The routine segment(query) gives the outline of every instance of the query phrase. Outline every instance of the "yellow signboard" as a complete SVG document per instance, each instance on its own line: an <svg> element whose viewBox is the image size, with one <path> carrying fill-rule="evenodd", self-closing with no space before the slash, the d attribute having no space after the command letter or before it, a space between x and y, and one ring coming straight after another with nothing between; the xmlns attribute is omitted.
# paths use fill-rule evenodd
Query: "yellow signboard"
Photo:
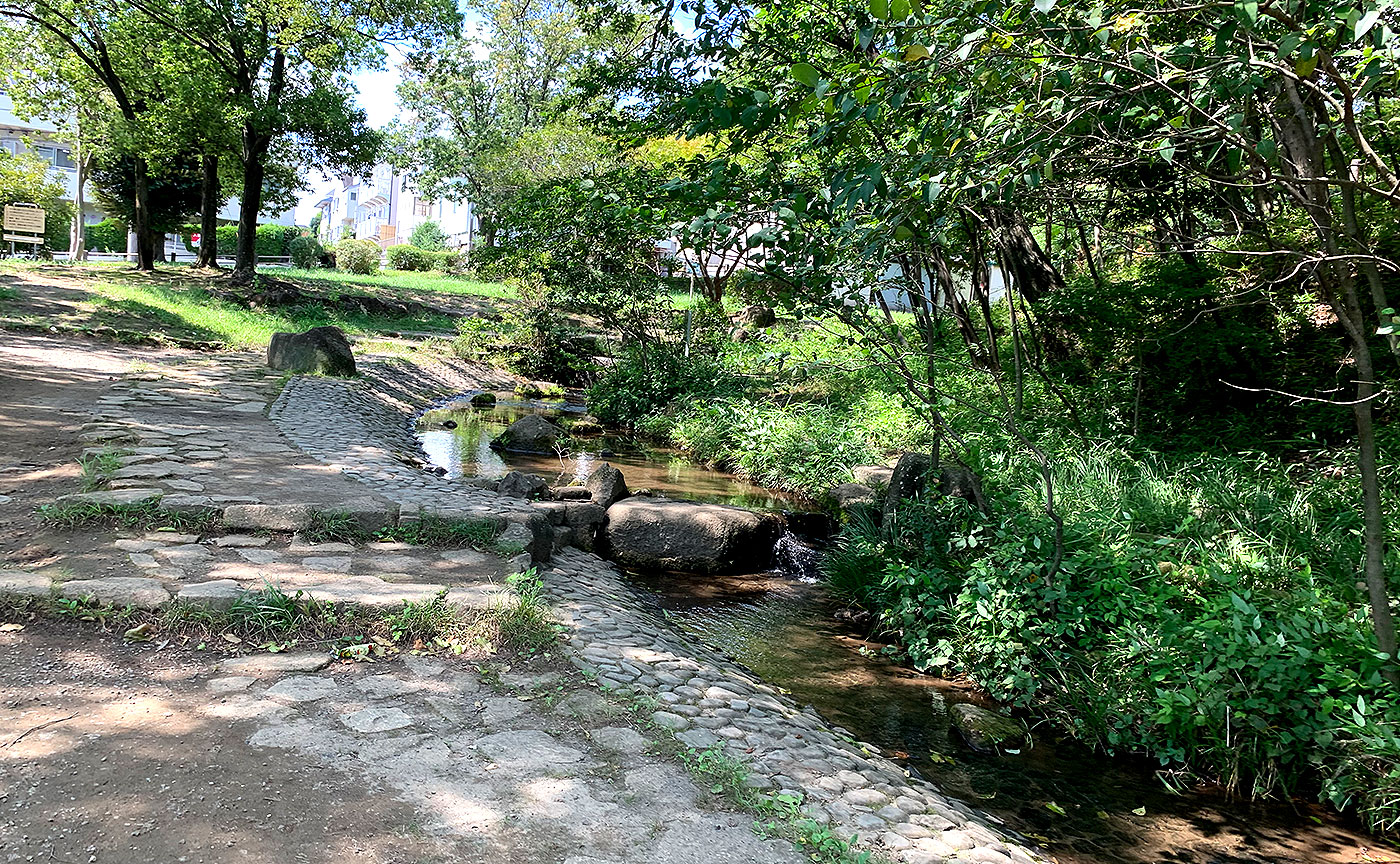
<svg viewBox="0 0 1400 864"><path fill-rule="evenodd" d="M36 206L6 205L4 209L3 228L5 232L18 232L43 235L45 233L46 213L43 209Z"/></svg>

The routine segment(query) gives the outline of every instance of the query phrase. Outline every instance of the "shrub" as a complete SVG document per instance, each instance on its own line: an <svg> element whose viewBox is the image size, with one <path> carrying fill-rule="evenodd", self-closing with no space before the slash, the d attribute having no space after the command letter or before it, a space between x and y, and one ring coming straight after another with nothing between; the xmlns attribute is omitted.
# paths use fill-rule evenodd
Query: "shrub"
<svg viewBox="0 0 1400 864"><path fill-rule="evenodd" d="M379 271L382 254L381 249L377 243L366 239L353 239L343 241L336 246L335 253L337 269L360 275L372 274Z"/></svg>
<svg viewBox="0 0 1400 864"><path fill-rule="evenodd" d="M220 225L216 230L216 237L220 253L224 255L232 255L236 252L238 235L238 229L237 225Z"/></svg>
<svg viewBox="0 0 1400 864"><path fill-rule="evenodd" d="M294 265L299 268L308 269L319 266L326 251L315 237L308 235L302 235L293 239L288 245L288 252Z"/></svg>
<svg viewBox="0 0 1400 864"><path fill-rule="evenodd" d="M85 240L87 248L93 251L117 253L126 251L128 229L125 223L115 218L107 218L100 222L85 227Z"/></svg>
<svg viewBox="0 0 1400 864"><path fill-rule="evenodd" d="M289 255L289 243L301 234L300 229L293 226L265 224L257 226L255 237L255 254L260 257L285 257Z"/></svg>
<svg viewBox="0 0 1400 864"><path fill-rule="evenodd" d="M409 245L425 251L437 252L446 250L447 236L436 222L431 220L422 223L412 232L409 238Z"/></svg>
<svg viewBox="0 0 1400 864"><path fill-rule="evenodd" d="M662 410L678 397L684 395L706 400L721 393L734 393L739 387L737 380L712 358L693 356L688 358L673 347L653 345L646 348L634 347L602 376L589 392L589 407L595 416L610 425L636 424L646 416Z"/></svg>
<svg viewBox="0 0 1400 864"><path fill-rule="evenodd" d="M433 268L436 258L435 254L414 245L403 244L388 247L386 252L390 268L403 271L427 271Z"/></svg>

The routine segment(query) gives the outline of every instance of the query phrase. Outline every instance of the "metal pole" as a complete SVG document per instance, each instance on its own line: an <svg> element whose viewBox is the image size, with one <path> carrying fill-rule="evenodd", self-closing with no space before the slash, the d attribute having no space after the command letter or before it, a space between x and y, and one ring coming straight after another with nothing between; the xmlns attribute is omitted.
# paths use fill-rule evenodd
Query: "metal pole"
<svg viewBox="0 0 1400 864"><path fill-rule="evenodd" d="M688 358L690 355L692 324L692 313L694 301L694 284L695 278L692 270L690 277L690 284L689 303L686 309L685 318L685 334L684 357Z"/></svg>

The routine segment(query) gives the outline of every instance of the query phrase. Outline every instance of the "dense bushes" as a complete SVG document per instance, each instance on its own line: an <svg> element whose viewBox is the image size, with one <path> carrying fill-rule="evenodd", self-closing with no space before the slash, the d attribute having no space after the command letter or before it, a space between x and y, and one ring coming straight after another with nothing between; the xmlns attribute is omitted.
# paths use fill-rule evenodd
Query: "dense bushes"
<svg viewBox="0 0 1400 864"><path fill-rule="evenodd" d="M382 252L378 244L370 240L358 239L349 239L336 244L335 251L336 268L359 275L365 275L377 272L380 268Z"/></svg>
<svg viewBox="0 0 1400 864"><path fill-rule="evenodd" d="M439 252L446 251L447 236L436 222L430 220L422 223L416 227L409 237L409 245L430 252Z"/></svg>
<svg viewBox="0 0 1400 864"><path fill-rule="evenodd" d="M88 250L100 252L119 253L125 252L127 248L128 227L125 223L115 218L107 218L98 223L85 226L85 241Z"/></svg>
<svg viewBox="0 0 1400 864"><path fill-rule="evenodd" d="M1400 748L1393 738L1400 711L1381 680L1369 622L1353 583L1360 546L1352 480L1318 478L1302 488L1273 460L1215 457L1174 465L1104 446L1090 453L1060 454L1053 461L1067 531L1063 567L1049 575L1053 530L1037 499L1010 463L989 467L985 480L995 515L987 517L958 499L927 499L902 507L897 523L879 530L866 517L852 519L826 566L832 591L879 614L880 627L920 668L964 671L996 698L1054 716L1067 730L1108 751L1145 753L1167 763L1183 764L1244 793L1262 795L1312 782L1340 804L1353 797L1369 818L1384 823L1396 818L1385 787L1400 787Z"/></svg>
<svg viewBox="0 0 1400 864"><path fill-rule="evenodd" d="M304 269L309 269L320 265L325 254L322 244L312 235L302 235L292 239L288 245L288 253L294 266Z"/></svg>
<svg viewBox="0 0 1400 864"><path fill-rule="evenodd" d="M593 357L597 350L596 340L585 335L564 316L551 289L538 279L508 279L519 300L509 308L499 322L470 316L460 320L458 337L453 350L460 356L470 359L492 358L517 374L569 385L584 384L595 369Z"/></svg>
<svg viewBox="0 0 1400 864"><path fill-rule="evenodd" d="M462 271L462 256L460 252L446 250L434 251L406 244L388 247L386 251L390 268L405 271L423 271L436 270L449 273L456 273Z"/></svg>
<svg viewBox="0 0 1400 864"><path fill-rule="evenodd" d="M291 256L291 243L303 234L299 227L270 224L257 225L255 236L255 247L254 254L259 258L285 258ZM231 257L236 253L239 233L237 224L226 224L217 226L216 237L220 257ZM196 225L188 224L182 227L182 238L187 248L193 251L198 247L192 240L193 234L200 232L201 228Z"/></svg>

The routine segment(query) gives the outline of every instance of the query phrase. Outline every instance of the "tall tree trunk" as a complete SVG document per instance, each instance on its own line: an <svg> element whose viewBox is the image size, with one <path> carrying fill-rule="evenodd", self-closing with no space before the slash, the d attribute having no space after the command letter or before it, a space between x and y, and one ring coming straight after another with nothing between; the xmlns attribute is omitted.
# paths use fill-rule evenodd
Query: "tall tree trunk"
<svg viewBox="0 0 1400 864"><path fill-rule="evenodd" d="M133 223L130 227L137 239L137 270L149 271L154 269L154 258L155 252L150 223L148 179L148 164L144 157L136 156L134 160L134 200Z"/></svg>
<svg viewBox="0 0 1400 864"><path fill-rule="evenodd" d="M244 166L236 252L235 275L239 281L251 281L256 265L256 239L257 219L261 204L265 171L262 154L252 158L245 158ZM257 137L252 133L248 133L250 137Z"/></svg>
<svg viewBox="0 0 1400 864"><path fill-rule="evenodd" d="M70 235L70 263L87 260L84 212L84 190L87 179L87 169L90 157L85 152L81 152L76 162L75 195L75 209Z"/></svg>
<svg viewBox="0 0 1400 864"><path fill-rule="evenodd" d="M196 266L208 268L217 268L218 243L217 238L217 217L221 199L219 179L219 155L206 153L202 157L201 222L201 235Z"/></svg>

